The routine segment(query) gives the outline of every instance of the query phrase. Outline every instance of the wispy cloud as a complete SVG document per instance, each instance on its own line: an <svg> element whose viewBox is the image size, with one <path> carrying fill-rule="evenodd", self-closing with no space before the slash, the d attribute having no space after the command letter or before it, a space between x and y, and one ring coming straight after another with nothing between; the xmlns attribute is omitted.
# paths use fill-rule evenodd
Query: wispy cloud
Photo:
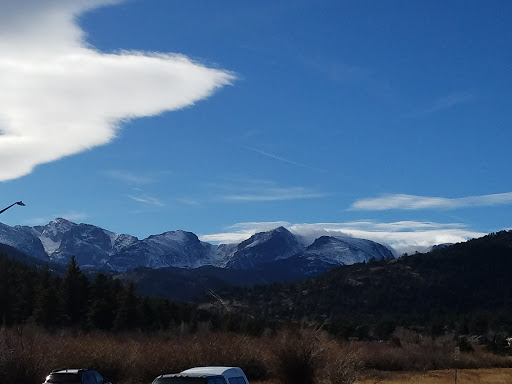
<svg viewBox="0 0 512 384"><path fill-rule="evenodd" d="M268 188L257 191L253 193L242 193L223 196L226 201L253 201L253 202L294 200L307 199L313 199L325 197L327 194L316 192L303 187L290 187L286 188Z"/></svg>
<svg viewBox="0 0 512 384"><path fill-rule="evenodd" d="M77 24L78 15L93 8L122 2L113 0L19 0L2 2L0 17L0 164L0 181L14 179L30 173L35 166L108 143L115 138L120 122L133 118L156 115L166 111L181 109L209 96L217 89L232 82L235 78L231 73L217 69L208 68L181 55L156 53L122 52L105 54L93 49L85 42L84 33Z"/></svg>
<svg viewBox="0 0 512 384"><path fill-rule="evenodd" d="M137 185L142 184L146 184L153 183L157 180L154 174L149 175L147 174L139 174L131 171L121 170L108 170L103 173L107 176L118 181L124 182L124 183Z"/></svg>
<svg viewBox="0 0 512 384"><path fill-rule="evenodd" d="M129 198L137 202L150 206L157 207L161 207L165 205L161 200L155 197L147 195L128 195Z"/></svg>
<svg viewBox="0 0 512 384"><path fill-rule="evenodd" d="M279 156L275 154L271 153L252 147L244 145L242 145L242 147L249 150L270 158L283 162L304 168L306 168L312 170L321 172L325 172L326 171L315 167L314 167L298 162Z"/></svg>
<svg viewBox="0 0 512 384"><path fill-rule="evenodd" d="M414 110L406 115L405 117L419 117L426 116L445 110L447 110L462 104L466 104L474 101L475 97L474 93L468 92L455 92L442 97L441 97L434 101L431 105L421 108Z"/></svg>
<svg viewBox="0 0 512 384"><path fill-rule="evenodd" d="M309 199L315 199L329 196L331 194L300 186L284 186L271 180L246 178L242 177L233 177L225 180L207 183L204 187L208 187L209 201L242 202L258 202L279 201Z"/></svg>
<svg viewBox="0 0 512 384"><path fill-rule="evenodd" d="M287 222L249 222L245 223L238 223L227 228L227 232L225 232L214 234L202 235L198 237L203 241L225 244L230 243L238 243L247 239L256 233L261 232L268 231L281 226L287 227L285 226L291 225Z"/></svg>
<svg viewBox="0 0 512 384"><path fill-rule="evenodd" d="M383 244L394 250L397 255L407 252L424 251L437 244L456 243L483 236L485 233L468 230L462 223L443 223L412 221L405 221L385 223L370 221L355 221L342 223L310 223L294 224L286 222L260 222L240 223L228 228L226 232L214 234L206 234L199 237L204 241L223 243L238 243L258 232L267 231L280 226L284 226L293 233L302 237L309 246L315 239L323 235L336 236L349 236L367 239Z"/></svg>
<svg viewBox="0 0 512 384"><path fill-rule="evenodd" d="M55 213L48 217L39 217L29 218L24 220L24 224L33 226L38 225L45 225L56 218L63 218L70 221L75 222L82 222L88 218L88 216L85 212L71 211L66 212Z"/></svg>
<svg viewBox="0 0 512 384"><path fill-rule="evenodd" d="M196 199L188 197L183 197L179 198L176 198L175 201L181 204L185 205L194 206L198 206L202 204L202 202L200 199Z"/></svg>
<svg viewBox="0 0 512 384"><path fill-rule="evenodd" d="M70 221L82 221L88 218L88 216L85 212L69 211L71 212L66 212L54 215L54 218L52 218L53 221L53 219L58 217L63 218Z"/></svg>
<svg viewBox="0 0 512 384"><path fill-rule="evenodd" d="M432 197L399 194L386 195L376 198L370 198L358 200L351 205L350 209L355 210L372 210L376 211L389 210L410 210L433 209L453 209L469 207L505 205L512 204L512 192L506 193L494 194L456 198Z"/></svg>
<svg viewBox="0 0 512 384"><path fill-rule="evenodd" d="M300 54L298 55L305 66L315 71L331 81L346 86L355 87L359 90L363 90L370 95L384 101L395 101L398 97L396 92L391 85L386 79L381 78L377 70L367 66L355 65L348 62L330 57L320 57L304 56Z"/></svg>

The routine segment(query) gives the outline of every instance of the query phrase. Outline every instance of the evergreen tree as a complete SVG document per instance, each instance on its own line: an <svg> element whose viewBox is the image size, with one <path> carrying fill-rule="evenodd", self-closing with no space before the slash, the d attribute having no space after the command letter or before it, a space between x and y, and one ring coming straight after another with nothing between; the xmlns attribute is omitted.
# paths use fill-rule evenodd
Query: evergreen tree
<svg viewBox="0 0 512 384"><path fill-rule="evenodd" d="M115 286L112 282L112 279L101 273L96 276L90 290L90 299L87 316L88 325L92 328L107 330L112 329L114 322L117 309Z"/></svg>
<svg viewBox="0 0 512 384"><path fill-rule="evenodd" d="M114 328L117 330L129 330L133 329L137 327L137 309L138 299L135 293L135 286L133 282L129 284L128 289L121 294L119 298L119 306L114 323Z"/></svg>
<svg viewBox="0 0 512 384"><path fill-rule="evenodd" d="M72 257L63 281L61 293L64 313L66 321L69 325L84 325L88 302L88 281L80 269L74 256Z"/></svg>
<svg viewBox="0 0 512 384"><path fill-rule="evenodd" d="M33 314L33 318L36 323L47 328L55 327L60 323L61 317L57 285L58 280L52 277L48 264L44 268L41 272L35 298Z"/></svg>
<svg viewBox="0 0 512 384"><path fill-rule="evenodd" d="M11 314L12 312L11 310L13 298L12 297L9 283L11 272L11 263L9 258L4 254L0 254L0 323L5 326L6 325L10 325L12 322Z"/></svg>

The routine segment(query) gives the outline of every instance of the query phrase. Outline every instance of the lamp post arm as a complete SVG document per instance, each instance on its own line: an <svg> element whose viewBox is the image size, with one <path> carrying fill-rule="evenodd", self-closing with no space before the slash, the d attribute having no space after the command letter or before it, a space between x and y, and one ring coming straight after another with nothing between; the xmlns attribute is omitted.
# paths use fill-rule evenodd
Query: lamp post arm
<svg viewBox="0 0 512 384"><path fill-rule="evenodd" d="M1 210L0 209L0 214L4 212L10 208L15 205L25 206L25 204L21 201L17 201L19 202L16 202Z"/></svg>
<svg viewBox="0 0 512 384"><path fill-rule="evenodd" d="M10 205L9 206L1 210L0 209L0 214L4 212L13 206L17 204L18 203L14 203Z"/></svg>

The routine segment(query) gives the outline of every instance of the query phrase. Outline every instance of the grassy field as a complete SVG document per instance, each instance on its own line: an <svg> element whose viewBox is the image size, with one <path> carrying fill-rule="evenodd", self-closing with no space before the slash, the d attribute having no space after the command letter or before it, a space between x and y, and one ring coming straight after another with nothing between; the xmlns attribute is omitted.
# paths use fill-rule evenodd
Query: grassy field
<svg viewBox="0 0 512 384"><path fill-rule="evenodd" d="M66 367L85 367L96 369L115 383L130 384L149 384L158 374L179 372L190 367L208 365L225 365L242 367L252 383L301 384L352 384L359 378L357 384L454 383L454 356L454 342L452 338L424 339L416 343L409 343L403 335L400 346L377 342L349 342L337 340L327 333L307 329L282 331L257 337L226 333L216 333L205 330L192 333L178 331L154 334L137 333L117 334L95 332L85 333L74 330L64 330L50 332L31 326L21 328L0 328L0 383L39 384L52 369ZM512 361L509 357L492 355L480 347L471 352L462 352L457 365L460 370L458 384L469 383L512 383Z"/></svg>
<svg viewBox="0 0 512 384"><path fill-rule="evenodd" d="M391 372L379 374L375 374L375 377L357 381L355 384L403 384L407 383L424 384L451 384L455 383L455 370L437 370L439 371L417 372L409 372L393 373ZM498 368L496 369L474 369L458 370L457 375L457 384L504 384L512 383L512 368Z"/></svg>

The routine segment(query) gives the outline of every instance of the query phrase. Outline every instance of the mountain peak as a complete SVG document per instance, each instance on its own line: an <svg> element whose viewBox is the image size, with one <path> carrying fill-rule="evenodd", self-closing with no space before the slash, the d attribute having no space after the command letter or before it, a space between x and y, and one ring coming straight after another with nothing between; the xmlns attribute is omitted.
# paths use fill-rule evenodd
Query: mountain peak
<svg viewBox="0 0 512 384"><path fill-rule="evenodd" d="M318 260L335 265L345 265L368 261L373 258L378 260L383 259L392 259L393 255L391 251L384 246L370 240L348 237L342 237L322 236L317 239L305 251L302 256L314 260Z"/></svg>
<svg viewBox="0 0 512 384"><path fill-rule="evenodd" d="M298 241L297 237L284 227L281 226L267 232L259 232L249 238L238 245L237 249L232 258L227 264L229 267L245 269L253 267L255 265L277 260L288 258L300 252L304 249L302 245Z"/></svg>
<svg viewBox="0 0 512 384"><path fill-rule="evenodd" d="M285 233L291 233L290 231L283 226L280 226L276 228L270 231L270 232Z"/></svg>
<svg viewBox="0 0 512 384"><path fill-rule="evenodd" d="M74 227L78 225L66 219L62 218L56 218L47 224L43 226L38 226L34 227L35 230L44 235L52 237L58 235L56 234L61 234L68 231Z"/></svg>
<svg viewBox="0 0 512 384"><path fill-rule="evenodd" d="M58 217L56 218L49 223L71 223L75 224L69 220L66 219L61 217Z"/></svg>

